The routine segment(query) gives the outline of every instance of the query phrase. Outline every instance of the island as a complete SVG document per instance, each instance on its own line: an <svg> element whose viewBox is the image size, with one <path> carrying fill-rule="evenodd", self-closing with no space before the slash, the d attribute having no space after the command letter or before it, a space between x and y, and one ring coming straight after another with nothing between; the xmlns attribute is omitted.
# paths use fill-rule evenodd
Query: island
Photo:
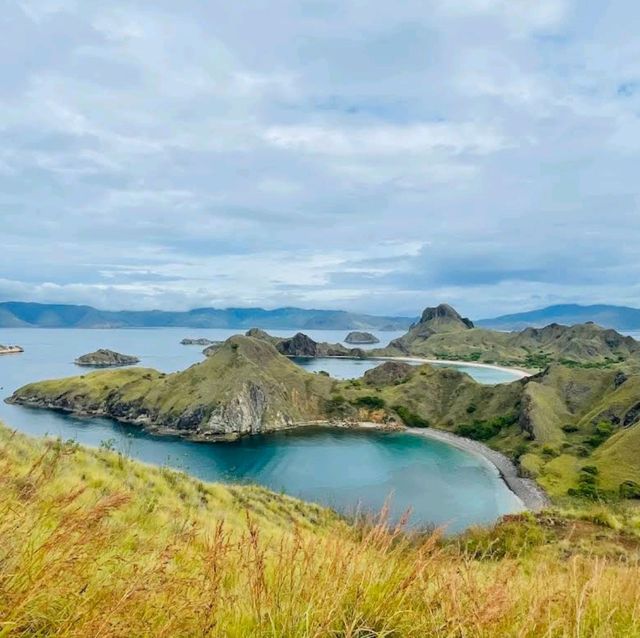
<svg viewBox="0 0 640 638"><path fill-rule="evenodd" d="M358 427L363 423L385 428L404 427L439 430L488 446L516 464L519 471L553 495L640 494L640 466L634 458L640 446L640 372L633 354L637 346L615 336L592 342L585 354L597 355L605 342L613 349L626 345L629 355L624 361L609 365L590 364L570 365L553 360L539 373L506 384L482 385L460 370L394 360L382 363L359 379L339 381L327 375L307 372L291 360L291 354L313 356L319 344L297 335L286 340L253 330L251 336L235 335L223 343L209 357L183 371L169 374L143 368L96 372L78 377L32 383L17 390L7 401L25 406L63 410L86 415L107 416L159 434L170 434L196 440L213 441L312 425ZM459 326L455 332L463 336L474 329ZM413 328L414 333L429 329L429 325Z"/></svg>
<svg viewBox="0 0 640 638"><path fill-rule="evenodd" d="M76 365L91 367L116 367L134 365L139 363L139 359L134 356L122 354L108 349L98 349L100 350L80 356L75 361Z"/></svg>
<svg viewBox="0 0 640 638"><path fill-rule="evenodd" d="M189 345L208 346L213 345L219 342L205 338L183 338L180 343L183 345Z"/></svg>
<svg viewBox="0 0 640 638"><path fill-rule="evenodd" d="M350 344L356 345L375 344L381 341L374 335L368 332L352 331L346 337L344 341Z"/></svg>
<svg viewBox="0 0 640 638"><path fill-rule="evenodd" d="M19 346L14 345L8 346L4 345L0 345L0 355L7 354L16 354L24 352L23 348Z"/></svg>

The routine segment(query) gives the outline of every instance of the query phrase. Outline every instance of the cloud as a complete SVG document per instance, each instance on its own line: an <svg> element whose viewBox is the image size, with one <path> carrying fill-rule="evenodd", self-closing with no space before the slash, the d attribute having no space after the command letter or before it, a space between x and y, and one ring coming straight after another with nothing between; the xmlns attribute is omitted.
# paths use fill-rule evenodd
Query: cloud
<svg viewBox="0 0 640 638"><path fill-rule="evenodd" d="M503 0L408 0L402 3L345 1L250 3L138 1L9 0L0 54L13 62L0 70L0 217L3 247L0 253L0 297L89 303L101 306L184 308L194 305L316 305L415 315L425 304L449 300L473 317L559 301L614 301L640 305L637 282L640 275L637 166L640 159L640 47L626 32L640 8L612 2L606 8L568 0L511 1Z"/></svg>

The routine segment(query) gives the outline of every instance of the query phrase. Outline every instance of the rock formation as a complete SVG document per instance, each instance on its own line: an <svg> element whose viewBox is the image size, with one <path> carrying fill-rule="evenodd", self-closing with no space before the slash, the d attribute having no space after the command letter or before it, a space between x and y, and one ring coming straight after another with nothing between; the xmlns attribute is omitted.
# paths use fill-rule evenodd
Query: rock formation
<svg viewBox="0 0 640 638"><path fill-rule="evenodd" d="M368 332L352 331L346 337L344 342L355 345L362 344L374 344L379 343L379 339L374 335Z"/></svg>
<svg viewBox="0 0 640 638"><path fill-rule="evenodd" d="M80 356L74 361L78 366L99 367L113 367L133 365L139 363L139 359L134 356L122 354L108 349L98 349L100 350Z"/></svg>
<svg viewBox="0 0 640 638"><path fill-rule="evenodd" d="M183 338L180 343L183 345L188 345L209 346L217 343L221 343L205 338Z"/></svg>

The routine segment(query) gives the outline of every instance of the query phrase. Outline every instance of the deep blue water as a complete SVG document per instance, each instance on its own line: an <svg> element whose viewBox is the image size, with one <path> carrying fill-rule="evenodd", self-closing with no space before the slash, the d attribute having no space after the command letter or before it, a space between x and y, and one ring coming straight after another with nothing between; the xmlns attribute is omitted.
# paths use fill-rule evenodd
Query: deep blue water
<svg viewBox="0 0 640 638"><path fill-rule="evenodd" d="M472 524L492 521L502 514L519 509L520 503L501 481L495 468L483 459L446 444L403 433L363 432L323 429L293 431L253 437L230 443L196 443L173 438L150 436L133 427L120 425L108 419L74 417L60 413L13 406L0 402L0 418L12 427L33 435L52 435L94 446L107 441L130 456L150 463L175 467L205 480L259 483L275 490L334 507L340 511L351 513L358 509L378 512L389 498L392 516L397 517L411 508L413 523L447 525L448 531L457 531ZM182 369L202 359L200 347L179 345L184 336L206 336L212 339L223 339L236 331L169 329L95 330L0 329L0 343L22 345L25 349L24 354L0 356L0 395L3 399L24 383L79 373L72 360L79 355L103 347L139 356L143 365L169 372ZM314 369L325 369L338 377L360 376L371 362L329 359L304 362ZM334 341L344 337L344 332L318 331L310 333L315 339ZM393 338L398 335L381 333L381 337ZM280 331L285 336L293 331Z"/></svg>

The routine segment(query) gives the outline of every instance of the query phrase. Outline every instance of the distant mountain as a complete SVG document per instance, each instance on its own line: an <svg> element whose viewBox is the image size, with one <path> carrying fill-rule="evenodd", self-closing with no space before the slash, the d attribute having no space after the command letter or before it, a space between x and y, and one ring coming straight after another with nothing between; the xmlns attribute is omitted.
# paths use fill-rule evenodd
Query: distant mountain
<svg viewBox="0 0 640 638"><path fill-rule="evenodd" d="M526 312L505 315L494 318L480 320L475 322L477 326L502 330L520 330L527 327L543 327L551 323L570 325L591 321L605 327L620 330L640 330L640 309L622 306L606 305L592 305L562 304Z"/></svg>
<svg viewBox="0 0 640 638"><path fill-rule="evenodd" d="M333 310L313 310L291 307L268 310L260 308L231 308L225 309L199 308L184 312L153 311L103 311L90 306L30 303L26 302L2 302L0 306L0 327L80 328L177 327L195 328L247 328L256 327L265 328L360 330L406 330L416 319L407 317L384 317Z"/></svg>

